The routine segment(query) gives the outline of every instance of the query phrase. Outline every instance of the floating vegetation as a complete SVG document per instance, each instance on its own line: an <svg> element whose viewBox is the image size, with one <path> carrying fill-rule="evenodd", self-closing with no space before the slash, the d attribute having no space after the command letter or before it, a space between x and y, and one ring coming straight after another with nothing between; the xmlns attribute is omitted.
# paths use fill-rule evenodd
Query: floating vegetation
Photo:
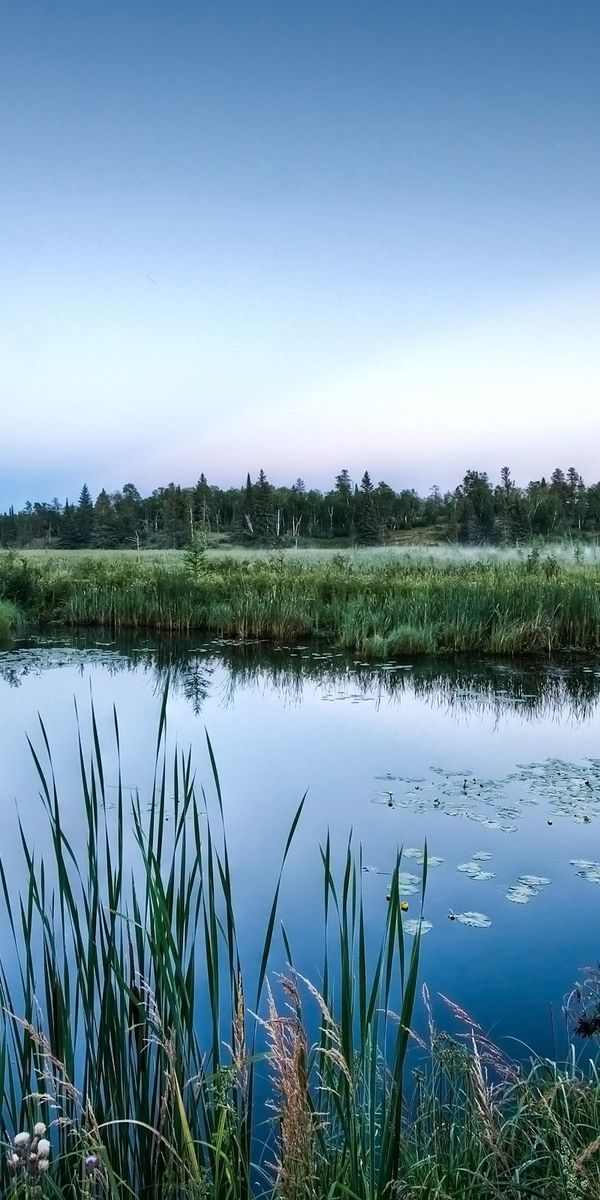
<svg viewBox="0 0 600 1200"><path fill-rule="evenodd" d="M424 865L425 857L424 850L420 848L409 847L404 849L402 853L404 858L414 859L420 866ZM427 863L428 867L439 867L444 861L442 857L427 854Z"/></svg>
<svg viewBox="0 0 600 1200"><path fill-rule="evenodd" d="M409 896L415 894L418 890L421 882L420 877L408 872L400 872L398 875L398 888L400 896Z"/></svg>
<svg viewBox="0 0 600 1200"><path fill-rule="evenodd" d="M426 814L435 809L453 817L462 816L481 824L484 828L505 833L516 833L524 809L541 803L548 808L548 824L557 816L566 816L579 823L590 823L594 816L600 817L600 760L588 759L581 763L570 763L558 758L549 758L543 762L518 765L516 769L499 778L479 778L470 771L449 770L438 766L431 767L429 778L387 774L376 778L395 781L394 806L406 808L417 814Z"/></svg>
<svg viewBox="0 0 600 1200"><path fill-rule="evenodd" d="M507 899L512 902L518 904L527 904L536 895L535 891L524 884L511 885L505 894Z"/></svg>
<svg viewBox="0 0 600 1200"><path fill-rule="evenodd" d="M431 922L422 918L420 919L411 919L404 921L403 925L404 933L414 936L418 933L424 935L430 932L433 927Z"/></svg>
<svg viewBox="0 0 600 1200"><path fill-rule="evenodd" d="M530 874L519 875L517 883L509 888L505 894L507 899L514 903L521 904L525 904L535 897L543 887L548 886L551 882L549 878Z"/></svg>
<svg viewBox="0 0 600 1200"><path fill-rule="evenodd" d="M600 884L600 862L595 860L573 859L569 863L576 868L576 874L580 877L592 883Z"/></svg>
<svg viewBox="0 0 600 1200"><path fill-rule="evenodd" d="M507 778L527 785L531 795L535 800L548 801L555 814L564 815L579 821L600 814L600 761L596 759L588 759L581 763L570 762L556 757L551 757L544 761L517 765L517 771Z"/></svg>
<svg viewBox="0 0 600 1200"><path fill-rule="evenodd" d="M385 790L378 793L373 797L372 802L376 804L385 805L390 808L395 807L394 798L394 792L390 790Z"/></svg>
<svg viewBox="0 0 600 1200"><path fill-rule="evenodd" d="M530 874L519 875L518 883L520 883L538 890L546 886L550 885L551 881L549 878Z"/></svg>
<svg viewBox="0 0 600 1200"><path fill-rule="evenodd" d="M456 867L458 871L467 875L471 878L477 880L488 880L495 877L495 872L484 870L480 867L479 862L473 860L461 864Z"/></svg>
<svg viewBox="0 0 600 1200"><path fill-rule="evenodd" d="M489 852L484 850L480 850L473 853L471 857L473 861L486 861L490 860L494 856Z"/></svg>
<svg viewBox="0 0 600 1200"><path fill-rule="evenodd" d="M398 872L398 893L400 897L406 897L416 894L421 884L421 878L409 872ZM390 900L390 892L386 898Z"/></svg>
<svg viewBox="0 0 600 1200"><path fill-rule="evenodd" d="M489 928L492 923L488 916L482 913L474 911L467 911L457 914L450 914L452 920L456 920L466 926L478 928Z"/></svg>

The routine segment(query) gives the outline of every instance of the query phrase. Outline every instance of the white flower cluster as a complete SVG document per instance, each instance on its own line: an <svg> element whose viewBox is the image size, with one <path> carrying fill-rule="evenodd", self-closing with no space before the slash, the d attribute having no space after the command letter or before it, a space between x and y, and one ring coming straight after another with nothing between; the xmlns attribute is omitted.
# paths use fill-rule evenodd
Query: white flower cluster
<svg viewBox="0 0 600 1200"><path fill-rule="evenodd" d="M46 1125L42 1122L37 1122L33 1130L33 1137L28 1131L22 1131L15 1136L12 1143L12 1149L8 1155L8 1165L10 1170L15 1173L27 1173L35 1176L45 1174L49 1168L50 1143L46 1136Z"/></svg>

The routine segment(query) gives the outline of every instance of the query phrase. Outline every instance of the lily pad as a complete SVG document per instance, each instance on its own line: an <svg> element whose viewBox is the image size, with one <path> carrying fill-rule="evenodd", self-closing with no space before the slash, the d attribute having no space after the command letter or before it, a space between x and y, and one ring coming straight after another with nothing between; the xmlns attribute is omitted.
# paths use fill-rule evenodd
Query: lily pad
<svg viewBox="0 0 600 1200"><path fill-rule="evenodd" d="M458 871L467 875L471 878L477 880L487 880L495 877L495 872L486 871L481 868L478 862L474 860L458 865L457 869Z"/></svg>
<svg viewBox="0 0 600 1200"><path fill-rule="evenodd" d="M456 914L455 919L464 925L477 928L489 928L493 922L484 914L474 911L467 911L463 913Z"/></svg>
<svg viewBox="0 0 600 1200"><path fill-rule="evenodd" d="M403 850L403 857L415 860L419 865L424 865L425 857L424 850L420 848L408 847ZM428 867L436 867L442 864L444 860L440 856L428 855L427 861L428 863Z"/></svg>
<svg viewBox="0 0 600 1200"><path fill-rule="evenodd" d="M433 927L430 921L423 919L409 919L403 923L404 932L411 936L415 936L419 932L424 935L430 932Z"/></svg>
<svg viewBox="0 0 600 1200"><path fill-rule="evenodd" d="M416 894L422 881L417 876L408 872L401 872L398 876L398 891L401 896L408 896Z"/></svg>
<svg viewBox="0 0 600 1200"><path fill-rule="evenodd" d="M593 883L600 884L600 863L594 860L571 860L571 865L576 866L576 874L587 881Z"/></svg>
<svg viewBox="0 0 600 1200"><path fill-rule="evenodd" d="M510 887L505 894L507 899L512 902L518 904L526 904L530 902L536 894L536 890L522 883L518 883Z"/></svg>

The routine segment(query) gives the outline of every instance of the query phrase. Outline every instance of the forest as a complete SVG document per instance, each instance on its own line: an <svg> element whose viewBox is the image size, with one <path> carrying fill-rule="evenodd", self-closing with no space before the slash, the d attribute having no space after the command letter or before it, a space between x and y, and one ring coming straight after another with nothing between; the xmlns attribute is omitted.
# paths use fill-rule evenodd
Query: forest
<svg viewBox="0 0 600 1200"><path fill-rule="evenodd" d="M366 470L358 484L346 469L340 470L330 491L308 490L300 477L290 486L273 486L262 469L253 483L249 473L244 486L224 489L210 484L203 472L193 488L170 483L143 497L133 483L126 483L119 492L100 491L94 500L85 483L77 500L27 502L20 512L12 508L0 515L0 548L114 549L119 548L179 549L200 538L210 545L284 546L322 544L335 546L391 544L413 540L431 544L449 542L476 545L518 545L539 538L554 541L571 538L590 540L600 535L600 482L587 486L575 468L556 468L548 478L543 476L521 487L516 484L508 467L503 467L496 485L484 471L468 470L459 486L443 494L435 485L425 497L408 488L397 491L383 480L375 484Z"/></svg>

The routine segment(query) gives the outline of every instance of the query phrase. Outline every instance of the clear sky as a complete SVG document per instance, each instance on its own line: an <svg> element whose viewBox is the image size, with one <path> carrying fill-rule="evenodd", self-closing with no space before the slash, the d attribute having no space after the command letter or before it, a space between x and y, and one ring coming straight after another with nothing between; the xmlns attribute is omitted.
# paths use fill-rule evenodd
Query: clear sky
<svg viewBox="0 0 600 1200"><path fill-rule="evenodd" d="M496 474L506 461L520 482L574 463L588 483L600 477L600 6L597 0L188 0L1 0L0 13L0 504L77 494L85 478L93 492L132 480L144 492L171 479L191 484L203 470L213 482L236 485L263 466L272 481L327 486L341 466L402 486L450 486L471 466Z"/></svg>

